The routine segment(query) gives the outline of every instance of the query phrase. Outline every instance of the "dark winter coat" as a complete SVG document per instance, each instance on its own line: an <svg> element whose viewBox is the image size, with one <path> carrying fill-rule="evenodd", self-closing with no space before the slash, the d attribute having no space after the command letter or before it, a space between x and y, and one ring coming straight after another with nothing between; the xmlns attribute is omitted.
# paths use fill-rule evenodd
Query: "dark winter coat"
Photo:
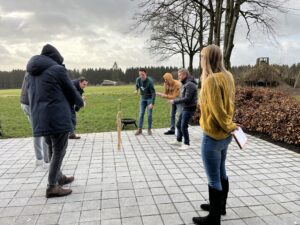
<svg viewBox="0 0 300 225"><path fill-rule="evenodd" d="M192 76L188 76L185 80L181 81L182 82L181 95L180 95L181 97L174 100L174 104L180 104L182 105L184 110L194 110L196 109L198 96L197 91L197 84L195 80Z"/></svg>
<svg viewBox="0 0 300 225"><path fill-rule="evenodd" d="M30 111L31 109L33 134L35 136L46 136L66 132L71 132L73 129L71 118L71 108L75 105L82 107L83 105L83 100L75 88L68 76L66 68L62 65L63 59L57 49L50 45L45 45L40 55L33 56L27 64L27 71L29 74L27 77L28 92Z"/></svg>

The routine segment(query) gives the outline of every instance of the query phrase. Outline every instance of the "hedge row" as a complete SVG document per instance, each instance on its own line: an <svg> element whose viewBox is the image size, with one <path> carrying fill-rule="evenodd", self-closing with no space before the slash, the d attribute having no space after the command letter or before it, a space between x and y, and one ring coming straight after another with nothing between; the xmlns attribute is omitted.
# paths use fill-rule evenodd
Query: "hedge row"
<svg viewBox="0 0 300 225"><path fill-rule="evenodd" d="M280 141L298 146L300 146L300 102L287 94L274 89L264 88L242 87L237 87L235 106L236 110L234 120L237 123L242 125L245 130L268 134L274 141ZM192 119L196 122L199 118L200 114L199 108Z"/></svg>

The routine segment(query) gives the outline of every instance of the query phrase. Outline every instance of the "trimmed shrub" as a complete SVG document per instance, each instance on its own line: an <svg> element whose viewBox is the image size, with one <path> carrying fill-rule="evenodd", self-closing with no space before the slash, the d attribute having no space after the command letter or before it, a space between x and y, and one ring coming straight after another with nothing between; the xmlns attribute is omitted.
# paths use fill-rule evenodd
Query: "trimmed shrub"
<svg viewBox="0 0 300 225"><path fill-rule="evenodd" d="M234 118L234 121L242 126L247 131L253 131L269 135L273 140L288 143L286 144L300 145L300 102L294 98L283 92L276 90L267 88L237 87L236 92L236 97L235 106L236 110ZM198 108L193 118L194 122L199 120L200 112Z"/></svg>

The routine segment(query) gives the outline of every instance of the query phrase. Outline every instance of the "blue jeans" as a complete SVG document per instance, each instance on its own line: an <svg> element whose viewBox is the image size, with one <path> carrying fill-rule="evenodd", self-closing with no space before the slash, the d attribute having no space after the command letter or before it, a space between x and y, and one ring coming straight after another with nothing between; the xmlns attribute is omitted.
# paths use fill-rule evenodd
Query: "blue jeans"
<svg viewBox="0 0 300 225"><path fill-rule="evenodd" d="M203 135L202 144L202 157L203 163L208 180L208 184L211 188L222 191L221 179L227 180L228 178L226 172L225 164L226 160L228 146L230 143L232 139L231 135L228 137L222 140L216 140L212 138L205 134Z"/></svg>
<svg viewBox="0 0 300 225"><path fill-rule="evenodd" d="M188 123L192 116L193 116L194 112L194 110L191 110L193 111L183 109L183 110L180 114L179 118L177 122L177 140L178 142L182 142L182 138L184 138L184 144L189 145L190 143L188 129Z"/></svg>
<svg viewBox="0 0 300 225"><path fill-rule="evenodd" d="M146 108L147 108L148 122L148 129L151 129L152 127L152 109L148 109L150 108L146 107L152 103L152 99L145 99L141 98L140 101L140 108L139 119L138 128L142 129L144 120L144 116Z"/></svg>
<svg viewBox="0 0 300 225"><path fill-rule="evenodd" d="M170 115L171 121L170 121L171 123L170 130L175 132L175 122L177 107L175 104L172 104L171 107L171 111Z"/></svg>

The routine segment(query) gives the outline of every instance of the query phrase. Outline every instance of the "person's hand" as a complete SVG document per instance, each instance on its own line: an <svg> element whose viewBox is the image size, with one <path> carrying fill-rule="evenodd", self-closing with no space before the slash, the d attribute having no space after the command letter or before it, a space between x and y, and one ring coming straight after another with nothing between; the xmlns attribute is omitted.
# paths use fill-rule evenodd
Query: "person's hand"
<svg viewBox="0 0 300 225"><path fill-rule="evenodd" d="M232 133L242 127L241 126L241 125L237 123L234 124L236 124L236 128L230 132Z"/></svg>
<svg viewBox="0 0 300 225"><path fill-rule="evenodd" d="M148 107L149 109L153 109L154 105L153 104L149 104Z"/></svg>
<svg viewBox="0 0 300 225"><path fill-rule="evenodd" d="M155 94L161 97L166 98L168 96L166 94L159 92L158 92Z"/></svg>
<svg viewBox="0 0 300 225"><path fill-rule="evenodd" d="M174 104L174 100L170 100L168 101L170 104Z"/></svg>
<svg viewBox="0 0 300 225"><path fill-rule="evenodd" d="M243 127L242 126L242 125L238 123L234 123L236 124L236 129Z"/></svg>
<svg viewBox="0 0 300 225"><path fill-rule="evenodd" d="M86 96L82 96L83 101L86 101L87 99L87 97Z"/></svg>
<svg viewBox="0 0 300 225"><path fill-rule="evenodd" d="M132 93L137 94L138 94L138 90L136 90Z"/></svg>

